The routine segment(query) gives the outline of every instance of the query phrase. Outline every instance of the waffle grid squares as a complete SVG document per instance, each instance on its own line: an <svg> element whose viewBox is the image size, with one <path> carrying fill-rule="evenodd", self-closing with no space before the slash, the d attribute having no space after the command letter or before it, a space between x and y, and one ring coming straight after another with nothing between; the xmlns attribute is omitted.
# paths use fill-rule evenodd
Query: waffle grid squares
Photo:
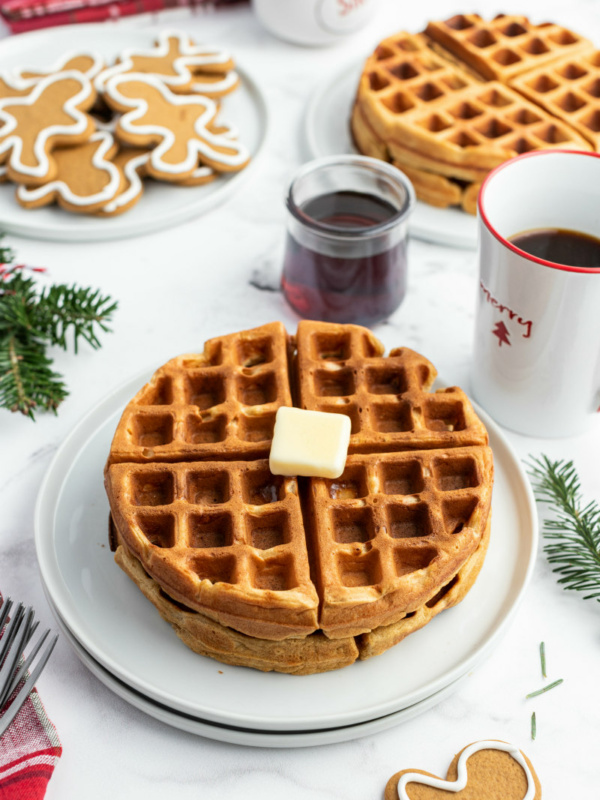
<svg viewBox="0 0 600 800"><path fill-rule="evenodd" d="M447 586L477 545L482 523L486 525L490 494L491 454L487 448L465 447L452 450L393 453L349 456L344 474L337 480L312 479L310 498L311 515L323 600L321 624L329 637L336 638L357 634L394 622L430 602L443 586Z"/></svg>
<svg viewBox="0 0 600 800"><path fill-rule="evenodd" d="M470 87L465 91L451 94L437 102L435 113L411 114L411 121L422 129L425 134L456 151L466 148L476 148L490 144L503 149L507 153L519 154L534 149L543 149L551 145L572 142L574 138L572 131L558 120L542 116L539 110L529 104L523 97L500 84L493 86L487 84L478 91ZM404 113L404 109L394 111L398 114Z"/></svg>
<svg viewBox="0 0 600 800"><path fill-rule="evenodd" d="M431 22L422 34L399 33L383 41L365 64L352 114L351 128L357 148L366 155L386 160L408 173L421 200L440 207L459 205L474 214L479 186L489 172L508 159L527 152L557 147L581 150L600 149L600 112L595 101L600 94L600 82L581 74L581 58L592 58L593 43L564 27L550 23L535 25L523 16L500 15L488 22L476 14L459 14L445 21ZM539 79L548 82L543 91L560 93L552 107L545 105L541 90L524 91L515 83L538 70L543 71L568 58L564 75ZM588 93L574 84L584 81ZM595 54L600 64L600 51Z"/></svg>
<svg viewBox="0 0 600 800"><path fill-rule="evenodd" d="M513 79L511 85L529 99L574 128L598 150L600 146L600 110L598 102L600 98L600 50L595 50L578 55L576 59L572 57L563 58L545 67L532 71Z"/></svg>
<svg viewBox="0 0 600 800"><path fill-rule="evenodd" d="M587 41L572 31L553 23L533 24L524 16L499 15L490 21L486 21L476 14L454 16L442 22L430 22L425 30L429 35L488 79L505 79L571 52L576 52L589 45Z"/></svg>
<svg viewBox="0 0 600 800"><path fill-rule="evenodd" d="M270 448L277 408L281 405L291 405L288 376L288 337L280 322L262 327L257 335L234 334L207 343L204 353L198 356L182 356L167 363L129 404L118 426L111 452L112 461L144 462L154 460L177 461L181 460L235 456L264 457Z"/></svg>
<svg viewBox="0 0 600 800"><path fill-rule="evenodd" d="M140 552L149 547L178 551L198 578L235 585L246 589L281 592L298 587L302 571L296 567L293 544L294 536L302 536L301 516L296 479L270 475L267 462L221 464L162 464L140 465L131 470L125 465L112 466L123 478L122 515L132 519Z"/></svg>
<svg viewBox="0 0 600 800"><path fill-rule="evenodd" d="M312 483L316 524L327 541L320 540L319 551L336 566L342 586L374 586L394 583L397 578L428 566L445 544L469 525L480 499L479 488L483 480L483 466L476 453L459 450L455 454L441 457L434 452L413 457L409 454L383 455L376 460L361 456L350 456L343 475L337 480L314 479ZM442 500L435 502L441 492Z"/></svg>
<svg viewBox="0 0 600 800"><path fill-rule="evenodd" d="M403 347L383 357L383 346L366 328L300 322L295 343L280 325L274 336L271 326L209 342L201 356L184 356L167 363L129 404L118 427L106 472L106 484L118 539L174 604L261 641L303 638L320 629L319 635L337 641L395 622L428 602L474 554L488 519L492 469L486 433L463 394L454 387L432 395L429 390L436 373L429 361ZM295 479L270 474L268 461L251 451L240 452L239 443L271 423L286 391L291 406L290 381L298 391L297 406L307 396L317 409L347 414L352 420L355 455L348 458L344 474L336 481L305 479L300 488ZM122 445L122 428L135 439L134 457ZM186 452L176 449L187 435L196 439ZM209 454L204 458L196 437L201 436Z"/></svg>
<svg viewBox="0 0 600 800"><path fill-rule="evenodd" d="M324 412L346 414L351 420L350 452L368 451L372 449L396 449L394 441L405 443L409 435L413 437L413 448L435 446L426 442L436 440L436 434L476 435L472 425L467 400L461 390L454 388L432 394L429 390L436 373L429 362L406 348L393 350L386 358L370 349L366 356L362 329L357 326L343 326L341 333L333 324L328 333L323 333L323 324L301 321L298 327L297 341L298 345L297 370L301 407Z"/></svg>

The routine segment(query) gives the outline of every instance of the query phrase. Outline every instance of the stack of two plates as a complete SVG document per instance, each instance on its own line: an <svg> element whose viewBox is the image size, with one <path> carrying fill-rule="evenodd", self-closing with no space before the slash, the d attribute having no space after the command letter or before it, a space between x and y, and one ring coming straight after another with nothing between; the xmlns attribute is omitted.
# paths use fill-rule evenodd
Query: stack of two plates
<svg viewBox="0 0 600 800"><path fill-rule="evenodd" d="M528 582L536 553L537 533L534 501L521 465L498 428L480 409L476 409L489 430L496 468L491 542L481 575L466 599L383 655L334 672L310 676L289 676L224 665L189 651L132 582L115 565L107 541L108 506L103 487L103 465L122 409L149 376L142 376L106 398L81 421L59 450L42 485L36 508L36 548L45 591L60 628L82 661L100 681L129 703L172 726L213 739L254 746L295 747L345 741L389 728L416 716L456 690L473 666L487 656L508 626Z"/></svg>

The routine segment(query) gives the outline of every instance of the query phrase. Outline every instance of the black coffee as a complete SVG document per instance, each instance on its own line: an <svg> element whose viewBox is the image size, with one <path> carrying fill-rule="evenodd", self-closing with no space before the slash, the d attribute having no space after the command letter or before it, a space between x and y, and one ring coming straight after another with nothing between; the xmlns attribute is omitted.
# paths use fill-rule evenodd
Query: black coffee
<svg viewBox="0 0 600 800"><path fill-rule="evenodd" d="M538 229L517 234L509 238L510 242L530 255L558 264L584 268L600 268L600 239L593 236L576 231L565 229L549 228L547 229Z"/></svg>

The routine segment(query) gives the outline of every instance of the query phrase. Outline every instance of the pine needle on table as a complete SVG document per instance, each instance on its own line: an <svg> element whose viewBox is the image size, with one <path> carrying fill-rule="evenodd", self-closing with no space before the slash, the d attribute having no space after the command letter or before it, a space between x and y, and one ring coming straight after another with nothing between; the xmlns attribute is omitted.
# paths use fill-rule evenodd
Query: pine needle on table
<svg viewBox="0 0 600 800"><path fill-rule="evenodd" d="M556 565L553 571L561 577L557 580L565 589L585 592L584 599L595 599L600 603L600 506L593 500L585 504L581 494L579 478L572 461L553 461L543 454L540 458L531 458L528 467L537 501L548 503L553 518L545 518L543 522L543 533L547 541L544 550L551 564Z"/></svg>

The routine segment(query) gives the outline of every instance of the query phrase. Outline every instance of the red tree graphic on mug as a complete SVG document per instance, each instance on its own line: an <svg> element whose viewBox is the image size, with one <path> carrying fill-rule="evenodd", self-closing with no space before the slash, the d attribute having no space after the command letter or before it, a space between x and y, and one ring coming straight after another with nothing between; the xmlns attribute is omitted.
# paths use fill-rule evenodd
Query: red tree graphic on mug
<svg viewBox="0 0 600 800"><path fill-rule="evenodd" d="M492 331L493 335L497 336L499 341L499 347L504 343L511 346L511 342L509 340L509 332L502 320L496 324L496 328Z"/></svg>

